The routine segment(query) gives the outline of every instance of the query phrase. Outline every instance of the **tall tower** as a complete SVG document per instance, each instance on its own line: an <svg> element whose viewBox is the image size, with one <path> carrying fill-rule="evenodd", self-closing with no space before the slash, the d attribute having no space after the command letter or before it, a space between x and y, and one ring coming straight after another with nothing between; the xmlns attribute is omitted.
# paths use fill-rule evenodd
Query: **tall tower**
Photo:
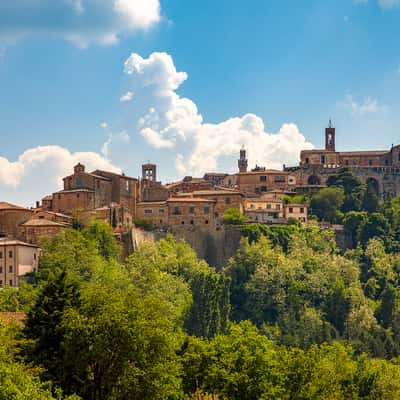
<svg viewBox="0 0 400 400"><path fill-rule="evenodd" d="M147 180L150 181L156 182L156 165L154 164L148 163L142 165L142 178Z"/></svg>
<svg viewBox="0 0 400 400"><path fill-rule="evenodd" d="M333 127L331 119L330 118L328 127L325 130L325 149L329 151L336 151L335 148L335 128Z"/></svg>
<svg viewBox="0 0 400 400"><path fill-rule="evenodd" d="M240 151L240 157L238 161L238 164L239 172L247 172L248 162L247 158L246 157L246 151L244 147L242 147L242 149Z"/></svg>

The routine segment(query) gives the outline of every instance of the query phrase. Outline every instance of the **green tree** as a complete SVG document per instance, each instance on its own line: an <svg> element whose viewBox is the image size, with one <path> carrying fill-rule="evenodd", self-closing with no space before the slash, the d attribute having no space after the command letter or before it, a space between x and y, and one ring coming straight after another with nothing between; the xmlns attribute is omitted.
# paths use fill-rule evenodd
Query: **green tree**
<svg viewBox="0 0 400 400"><path fill-rule="evenodd" d="M316 215L317 215L320 220L329 222L336 223L340 222L342 215L340 211L344 203L344 192L342 188L332 187L322 189L312 197L311 204L310 202L311 212Z"/></svg>
<svg viewBox="0 0 400 400"><path fill-rule="evenodd" d="M227 225L240 225L244 223L246 221L246 217L242 214L240 210L236 208L230 208L225 211L225 212L223 216L223 223Z"/></svg>
<svg viewBox="0 0 400 400"><path fill-rule="evenodd" d="M383 240L386 244L390 243L391 239L391 227L388 220L383 214L379 213L371 213L368 217L360 226L359 231L359 237L360 243L365 247L370 239L375 238L379 238Z"/></svg>
<svg viewBox="0 0 400 400"><path fill-rule="evenodd" d="M84 232L87 238L92 242L96 243L98 248L99 254L106 260L117 259L119 255L120 251L119 245L118 245L111 227L106 223L99 221L93 221Z"/></svg>
<svg viewBox="0 0 400 400"><path fill-rule="evenodd" d="M78 285L69 276L65 270L55 275L51 275L46 283L42 288L39 294L36 302L29 313L23 330L24 336L28 340L24 348L24 352L27 358L37 366L44 367L43 376L46 380L51 380L57 385L65 386L68 381L67 373L65 370L64 360L65 352L63 345L65 330L62 324L63 316L67 309L78 306L80 299Z"/></svg>

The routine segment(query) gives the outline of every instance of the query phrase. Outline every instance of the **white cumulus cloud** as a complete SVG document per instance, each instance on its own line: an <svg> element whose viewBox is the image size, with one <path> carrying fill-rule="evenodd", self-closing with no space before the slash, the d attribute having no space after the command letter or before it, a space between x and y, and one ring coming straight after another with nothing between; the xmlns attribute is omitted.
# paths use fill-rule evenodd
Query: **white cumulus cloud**
<svg viewBox="0 0 400 400"><path fill-rule="evenodd" d="M93 152L77 152L73 153L63 147L52 145L47 146L41 146L24 151L15 161L11 161L4 157L0 157L0 198L16 202L17 204L21 202L25 205L32 205L34 201L40 199L50 191L52 192L61 188L62 182L62 177L72 173L73 166L80 162L86 165L88 170L103 169L117 172L121 172L120 168L116 167L112 162L105 157Z"/></svg>
<svg viewBox="0 0 400 400"><path fill-rule="evenodd" d="M248 114L238 117L234 117L219 123L206 123L193 100L181 96L176 92L189 76L185 72L177 72L173 59L169 54L156 52L145 58L137 54L133 54L126 60L124 70L131 78L131 85L136 97L135 111L140 103L143 111L138 119L137 126L139 132L147 141L150 146L157 149L168 149L175 152L175 167L180 175L187 174L197 175L220 167L220 161L226 157L237 156L242 144L248 149L250 165L257 163L264 164L270 168L281 168L283 163L292 164L297 162L302 149L314 147L305 138L294 123L285 123L278 132L267 132L262 118L252 114Z"/></svg>
<svg viewBox="0 0 400 400"><path fill-rule="evenodd" d="M128 91L128 92L120 97L120 101L123 102L128 102L132 100L134 95L134 93L130 91Z"/></svg>
<svg viewBox="0 0 400 400"><path fill-rule="evenodd" d="M38 34L50 36L61 37L76 44L81 47L85 47L93 43L108 45L116 43L120 35L150 28L161 20L161 8L159 0L15 0L11 1L4 0L0 2L0 42L12 43L28 35Z"/></svg>

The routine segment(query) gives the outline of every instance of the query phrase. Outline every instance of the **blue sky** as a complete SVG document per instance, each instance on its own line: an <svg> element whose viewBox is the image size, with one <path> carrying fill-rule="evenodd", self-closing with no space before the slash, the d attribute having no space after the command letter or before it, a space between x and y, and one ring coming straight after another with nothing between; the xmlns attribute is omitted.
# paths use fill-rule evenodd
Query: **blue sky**
<svg viewBox="0 0 400 400"><path fill-rule="evenodd" d="M301 148L322 145L324 128L331 116L337 129L337 146L341 149L384 149L399 141L400 59L398 40L400 33L400 4L395 0L268 0L202 0L34 0L15 0L10 4L0 5L0 197L5 200L28 204L59 187L59 179L79 159L89 166L120 169L133 176L139 175L141 163L150 160L159 164L159 177L169 181L187 174L198 175L207 170L235 171L238 148L243 144L248 148L250 161L277 168L282 164L295 164ZM132 93L130 101L120 101L127 92ZM124 68L125 61L130 62L130 69Z"/></svg>

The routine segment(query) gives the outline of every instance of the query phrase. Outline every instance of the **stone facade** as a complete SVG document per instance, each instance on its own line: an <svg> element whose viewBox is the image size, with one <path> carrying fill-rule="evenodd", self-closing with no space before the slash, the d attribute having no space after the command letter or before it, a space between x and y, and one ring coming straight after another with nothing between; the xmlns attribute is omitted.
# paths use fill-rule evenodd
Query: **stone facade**
<svg viewBox="0 0 400 400"><path fill-rule="evenodd" d="M13 287L18 287L23 276L26 274L37 270L40 252L40 250L38 246L26 243L17 240L13 240L6 238L0 239L0 288L6 285Z"/></svg>
<svg viewBox="0 0 400 400"><path fill-rule="evenodd" d="M389 150L340 152L336 150L336 132L331 123L325 131L325 149L315 150L302 150L300 157L300 163L298 167L290 168L286 168L287 172L295 177L298 189L303 189L310 190L324 187L329 176L336 174L340 168L349 168L362 182L366 183L372 181L377 189L378 193L381 197L396 196L400 194L400 145L394 146Z"/></svg>
<svg viewBox="0 0 400 400"><path fill-rule="evenodd" d="M22 207L5 202L0 202L0 236L6 236L14 239L18 237L18 226L30 219L33 213L33 211Z"/></svg>
<svg viewBox="0 0 400 400"><path fill-rule="evenodd" d="M71 227L70 224L55 222L50 220L42 219L37 219L33 218L22 224L19 228L19 239L30 244L40 245L44 240L48 240L58 234L61 230L66 229Z"/></svg>

